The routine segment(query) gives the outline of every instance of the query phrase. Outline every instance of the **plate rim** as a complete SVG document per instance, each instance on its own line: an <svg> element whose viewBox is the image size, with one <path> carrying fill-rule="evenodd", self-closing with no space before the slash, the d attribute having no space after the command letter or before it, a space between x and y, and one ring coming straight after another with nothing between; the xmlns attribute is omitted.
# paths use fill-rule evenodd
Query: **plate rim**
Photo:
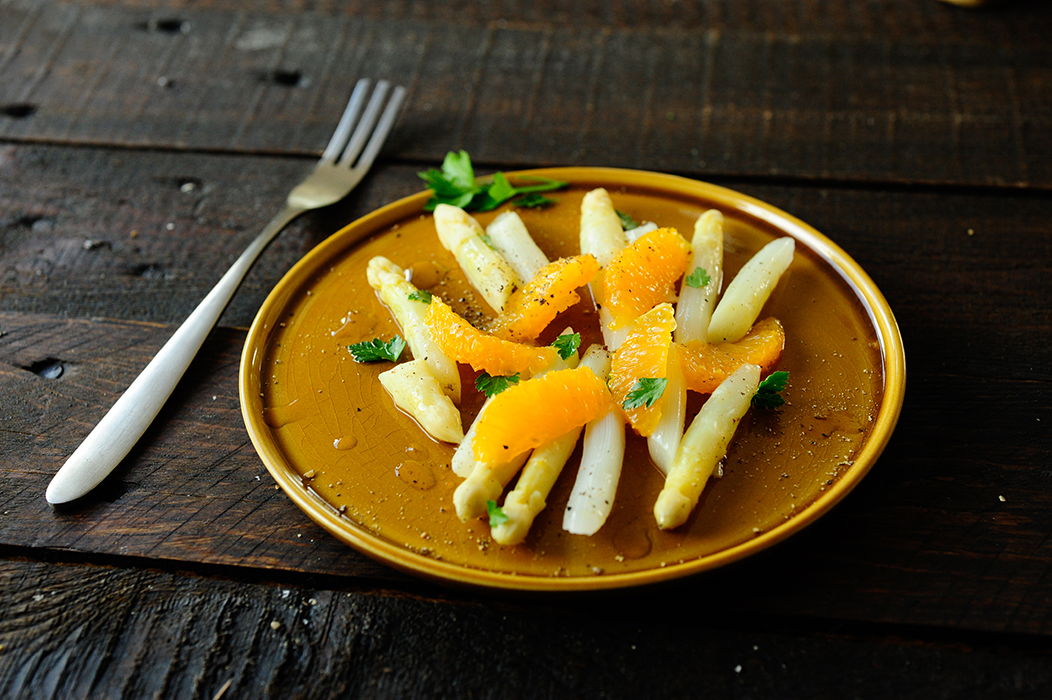
<svg viewBox="0 0 1052 700"><path fill-rule="evenodd" d="M427 190L398 199L347 224L307 252L279 281L265 299L249 328L239 366L239 395L243 420L257 454L284 493L313 521L337 539L364 554L398 570L450 585L529 591L578 591L633 587L666 581L714 569L758 553L804 529L842 500L868 474L889 441L900 416L905 394L906 366L902 336L890 306L872 279L842 248L807 223L766 202L734 190L703 181L670 174L622 168L577 166L528 169L504 173L510 177L535 175L598 186L650 190L687 198L733 202L731 209L765 223L794 238L823 259L851 287L876 331L884 370L884 392L871 433L861 447L848 471L802 511L775 527L752 538L712 554L660 568L592 576L556 577L487 570L436 560L356 526L291 475L276 447L263 436L270 430L263 421L262 403L258 389L250 380L268 331L268 318L316 269L315 261L328 259L332 251L341 252L422 208L431 193Z"/></svg>

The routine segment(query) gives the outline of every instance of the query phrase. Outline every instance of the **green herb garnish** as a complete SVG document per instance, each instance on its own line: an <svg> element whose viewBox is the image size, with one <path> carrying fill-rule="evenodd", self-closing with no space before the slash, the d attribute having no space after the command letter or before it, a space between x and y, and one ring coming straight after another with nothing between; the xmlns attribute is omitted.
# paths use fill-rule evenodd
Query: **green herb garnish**
<svg viewBox="0 0 1052 700"><path fill-rule="evenodd" d="M775 371L759 384L757 391L752 398L751 403L754 408L761 409L775 409L787 403L781 393L787 387L788 371Z"/></svg>
<svg viewBox="0 0 1052 700"><path fill-rule="evenodd" d="M489 399L502 392L511 386L517 384L520 379L519 373L508 376L492 376L484 372L475 379L475 386L477 390L484 393Z"/></svg>
<svg viewBox="0 0 1052 700"><path fill-rule="evenodd" d="M524 208L536 208L554 204L558 201L538 193L530 193L512 200L512 204L517 207Z"/></svg>
<svg viewBox="0 0 1052 700"><path fill-rule="evenodd" d="M502 172L494 173L491 184L482 184L475 178L470 158L466 151L448 152L440 169L431 169L417 174L433 192L433 196L424 206L425 211L433 211L437 204L444 203L460 207L470 211L489 211L514 198L523 195L528 202L520 206L539 206L543 203L528 197L533 193L550 191L566 187L568 183L543 177L529 176L520 176L520 180L537 182L533 185L514 186Z"/></svg>
<svg viewBox="0 0 1052 700"><path fill-rule="evenodd" d="M354 360L360 363L368 363L382 361L396 362L406 346L406 341L399 336L394 336L388 341L384 341L380 338L375 338L370 341L359 342L348 346Z"/></svg>
<svg viewBox="0 0 1052 700"><path fill-rule="evenodd" d="M485 198L482 204L484 211L494 208L501 203L518 195L518 191L511 184L502 172L496 172L493 176L493 183L485 191Z"/></svg>
<svg viewBox="0 0 1052 700"><path fill-rule="evenodd" d="M416 290L408 295L408 299L411 300L421 302L429 305L433 297L431 293L425 290Z"/></svg>
<svg viewBox="0 0 1052 700"><path fill-rule="evenodd" d="M566 360L576 353L581 344L581 335L577 333L561 335L554 340L551 346L557 349L561 359Z"/></svg>
<svg viewBox="0 0 1052 700"><path fill-rule="evenodd" d="M497 251L496 247L491 237L487 234L483 233L484 234L479 234L479 238L492 250Z"/></svg>
<svg viewBox="0 0 1052 700"><path fill-rule="evenodd" d="M692 273L685 278L685 282L689 287L700 288L706 286L711 282L711 278L707 272L702 267L698 266Z"/></svg>
<svg viewBox="0 0 1052 700"><path fill-rule="evenodd" d="M635 383L623 402L623 409L630 410L643 407L651 407L661 396L668 382L667 378L640 378Z"/></svg>
<svg viewBox="0 0 1052 700"><path fill-rule="evenodd" d="M489 518L489 523L491 527L496 527L505 523L509 520L509 518L496 503L494 500L487 500L487 511Z"/></svg>
<svg viewBox="0 0 1052 700"><path fill-rule="evenodd" d="M619 210L615 210L624 231L628 231L639 227L641 225L633 219L629 214Z"/></svg>

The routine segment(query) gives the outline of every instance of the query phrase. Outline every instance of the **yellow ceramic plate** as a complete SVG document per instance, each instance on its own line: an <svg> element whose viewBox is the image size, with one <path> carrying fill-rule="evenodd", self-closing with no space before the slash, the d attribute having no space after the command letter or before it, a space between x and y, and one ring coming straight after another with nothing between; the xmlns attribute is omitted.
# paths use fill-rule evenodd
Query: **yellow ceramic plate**
<svg viewBox="0 0 1052 700"><path fill-rule="evenodd" d="M668 175L600 168L565 168L529 172L571 182L571 189L556 193L557 206L518 211L549 258L577 253L579 202L587 189L607 187L617 208L640 220L676 227L689 238L699 213L714 207L725 213L725 285L752 254L775 237L791 236L797 240L796 257L763 311L783 322L788 340L778 368L789 370L788 405L772 412L750 411L739 428L725 461L723 478L711 481L689 522L671 533L657 530L651 508L664 479L648 459L644 441L631 436L613 513L594 537L573 536L561 530L562 512L575 475L577 454L572 457L525 543L511 548L494 543L483 520L461 523L452 509L452 492L460 481L449 469L451 447L431 441L410 418L396 410L375 377L391 364L363 365L353 362L346 345L399 332L365 280L365 267L372 255L382 254L413 271L413 281L450 301L465 314L488 312L470 291L450 255L439 246L430 215L423 214L426 192L395 202L347 226L314 249L288 273L268 297L249 331L241 367L241 407L252 441L275 480L307 515L336 537L368 555L411 573L458 583L503 588L543 590L599 589L644 584L692 574L740 559L776 543L818 518L849 492L870 469L890 437L901 409L905 380L903 345L892 311L869 277L837 246L809 226L764 203L720 187ZM593 311L580 308L568 318L589 339L598 335ZM470 373L463 373L465 428L479 404ZM498 211L477 216L484 226Z"/></svg>

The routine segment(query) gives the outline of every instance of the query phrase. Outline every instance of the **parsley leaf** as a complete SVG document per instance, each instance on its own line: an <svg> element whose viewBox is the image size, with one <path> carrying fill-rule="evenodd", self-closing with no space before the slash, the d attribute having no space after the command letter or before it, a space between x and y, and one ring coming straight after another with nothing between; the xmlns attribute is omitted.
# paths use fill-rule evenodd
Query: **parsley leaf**
<svg viewBox="0 0 1052 700"><path fill-rule="evenodd" d="M442 171L450 183L462 189L470 189L476 186L472 163L469 155L464 149L457 152L448 152L443 162Z"/></svg>
<svg viewBox="0 0 1052 700"><path fill-rule="evenodd" d="M489 518L489 523L491 527L496 527L505 523L509 520L509 518L496 503L494 500L487 500L487 511Z"/></svg>
<svg viewBox="0 0 1052 700"><path fill-rule="evenodd" d="M650 408L661 396L668 382L667 378L640 378L635 383L623 402L623 409L630 410L645 407Z"/></svg>
<svg viewBox="0 0 1052 700"><path fill-rule="evenodd" d="M444 203L467 208L475 196L483 191L476 183L470 158L466 151L447 153L441 170L433 169L418 173L419 177L425 181L435 195L425 205L425 210L432 211L438 203Z"/></svg>
<svg viewBox="0 0 1052 700"><path fill-rule="evenodd" d="M752 398L751 403L754 408L761 409L775 409L787 403L781 393L786 388L788 377L788 371L775 371L759 384L757 391Z"/></svg>
<svg viewBox="0 0 1052 700"><path fill-rule="evenodd" d="M517 384L520 379L519 373L508 376L492 376L484 372L475 379L475 388L490 398L502 392L511 386Z"/></svg>
<svg viewBox="0 0 1052 700"><path fill-rule="evenodd" d="M505 201L517 195L518 193L515 187L513 187L502 172L496 172L493 176L493 184L488 188L487 193L488 197L498 203Z"/></svg>
<svg viewBox="0 0 1052 700"><path fill-rule="evenodd" d="M566 360L576 353L581 344L581 335L577 333L561 335L554 340L551 346L557 349L561 359Z"/></svg>
<svg viewBox="0 0 1052 700"><path fill-rule="evenodd" d="M566 182L533 176L521 176L519 179L538 183L532 185L514 186L501 171L494 174L490 185L482 185L475 179L470 157L466 151L449 152L444 159L441 170L431 169L417 174L433 192L433 197L425 204L424 211L432 211L440 203L454 205L470 211L489 211L518 196L558 189L568 186ZM522 206L541 206L547 198L524 197Z"/></svg>
<svg viewBox="0 0 1052 700"><path fill-rule="evenodd" d="M359 342L348 346L354 360L360 363L368 363L380 361L396 362L406 346L405 340L396 335L388 341L384 341L380 338L375 338L370 341Z"/></svg>
<svg viewBox="0 0 1052 700"><path fill-rule="evenodd" d="M692 273L685 278L685 282L689 287L700 288L706 286L711 282L711 277L702 267L698 266Z"/></svg>
<svg viewBox="0 0 1052 700"><path fill-rule="evenodd" d="M628 231L640 227L639 223L632 219L632 217L628 214L619 210L615 210L624 231Z"/></svg>
<svg viewBox="0 0 1052 700"><path fill-rule="evenodd" d="M429 305L433 297L433 296L429 291L423 290L416 290L408 295L408 299L411 300L421 302Z"/></svg>
<svg viewBox="0 0 1052 700"><path fill-rule="evenodd" d="M534 208L541 207L556 203L558 201L538 193L529 193L512 200L512 204L517 207L528 208Z"/></svg>

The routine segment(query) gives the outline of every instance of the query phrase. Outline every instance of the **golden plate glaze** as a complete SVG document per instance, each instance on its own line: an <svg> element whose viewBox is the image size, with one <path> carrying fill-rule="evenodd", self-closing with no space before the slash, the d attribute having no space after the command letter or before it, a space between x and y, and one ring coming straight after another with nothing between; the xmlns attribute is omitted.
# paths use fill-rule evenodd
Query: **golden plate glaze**
<svg viewBox="0 0 1052 700"><path fill-rule="evenodd" d="M562 531L562 512L576 473L577 454L573 455L524 544L508 548L494 543L483 520L461 523L452 506L452 493L461 480L449 470L452 448L429 439L408 416L398 411L375 377L391 364L356 365L345 346L399 331L366 282L366 262L378 253L413 271L415 283L448 299L464 314L492 313L468 287L453 258L438 243L431 216L421 213L428 192L397 201L347 226L314 249L288 273L268 297L249 331L241 366L241 405L251 439L276 482L311 519L353 548L410 573L457 583L510 589L573 590L616 588L673 579L733 562L780 541L816 519L846 495L871 468L894 429L904 396L905 364L900 332L886 301L865 272L837 246L804 223L760 201L717 186L663 174L600 168L561 168L525 172L570 181L571 189L556 193L557 206L517 211L549 258L578 253L579 205L584 192L600 186L608 188L617 207L636 218L676 227L689 239L697 216L713 207L725 214L725 286L751 255L773 238L789 235L797 240L796 257L760 316L775 316L783 322L788 340L778 368L789 370L788 404L775 412L749 411L730 446L723 478L711 481L687 524L669 533L657 529L651 509L664 479L649 459L644 440L631 436L614 510L604 527L592 538ZM581 303L567 318L589 340L599 337L596 315ZM465 430L479 405L470 370L463 373ZM477 216L483 227L505 208ZM552 336L568 324L562 317L549 330Z"/></svg>

